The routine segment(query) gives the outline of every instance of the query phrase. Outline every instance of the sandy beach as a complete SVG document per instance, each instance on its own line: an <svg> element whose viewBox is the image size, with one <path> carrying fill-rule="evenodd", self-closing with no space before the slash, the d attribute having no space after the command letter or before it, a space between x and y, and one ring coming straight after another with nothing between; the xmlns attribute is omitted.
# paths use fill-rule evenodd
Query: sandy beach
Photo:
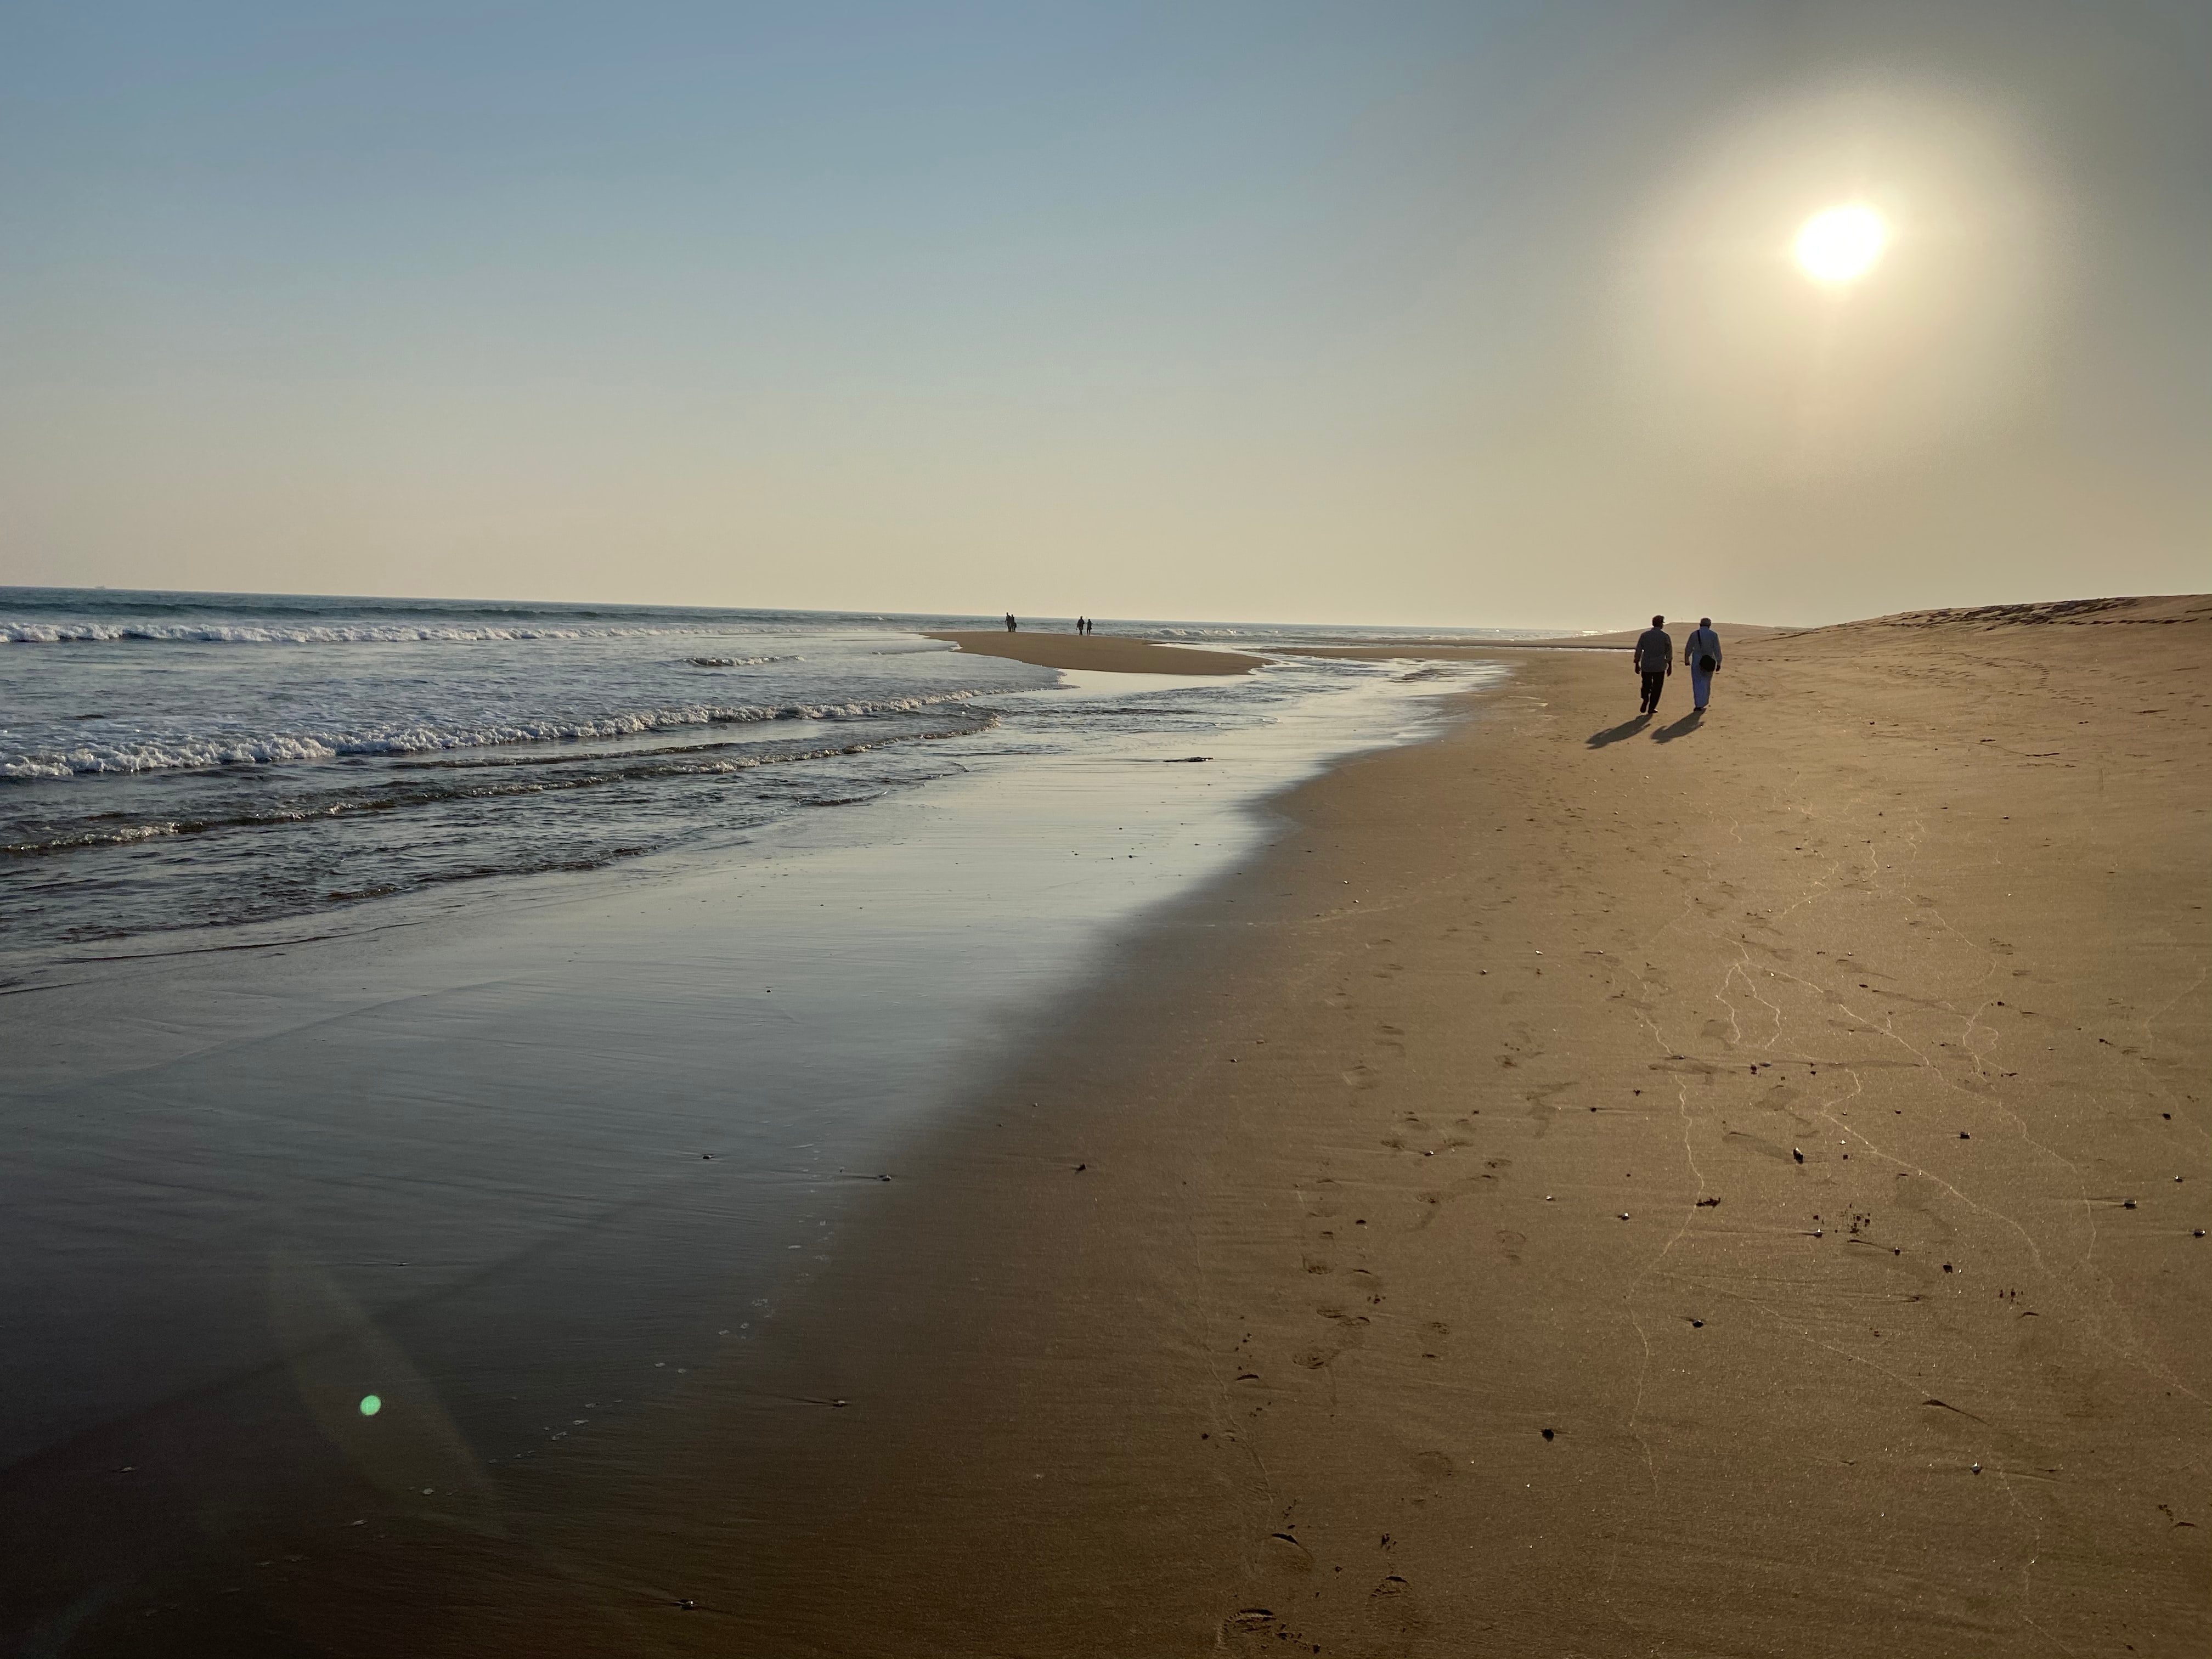
<svg viewBox="0 0 2212 1659"><path fill-rule="evenodd" d="M2207 1121L2209 600L1918 615L1796 635L1733 650L1702 725L1677 682L1656 720L1638 721L1626 662L1600 653L1516 653L1513 678L1443 739L1353 762L1277 800L1267 859L1152 918L951 1124L915 1138L859 1233L747 1365L705 1373L641 1419L500 1480L497 1523L456 1530L392 1510L183 1627L118 1613L88 1651L202 1651L890 1654L2199 1654L2211 1639L2212 1121Z"/></svg>
<svg viewBox="0 0 2212 1659"><path fill-rule="evenodd" d="M2212 1659L2212 4L1634 5L402 6L44 7L6 34L0 579L0 1659Z"/></svg>

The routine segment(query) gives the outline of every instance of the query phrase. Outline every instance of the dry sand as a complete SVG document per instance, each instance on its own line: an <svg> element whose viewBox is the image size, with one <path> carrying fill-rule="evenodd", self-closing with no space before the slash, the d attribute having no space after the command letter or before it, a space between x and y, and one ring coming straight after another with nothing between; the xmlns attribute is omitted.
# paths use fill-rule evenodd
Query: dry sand
<svg viewBox="0 0 2212 1659"><path fill-rule="evenodd" d="M1620 651L1632 649L1644 629L1632 629L1567 637L1497 641L1472 645L1464 640L1408 639L1387 644L1352 647L1296 647L1281 648L1279 654L1352 659L1384 660L1412 658L1445 660L1492 659L1500 651L1546 650L1591 650ZM1715 625L1727 649L1806 631L1762 625L1722 623ZM1679 649L1696 623L1676 620L1668 625Z"/></svg>
<svg viewBox="0 0 2212 1659"><path fill-rule="evenodd" d="M1807 631L1770 625L1723 622L1713 625L1725 641L1737 645L1761 642L1785 634ZM1649 624L1643 624L1610 632L1581 635L1570 640L1539 642L1595 647L1632 648ZM1679 647L1698 624L1693 617L1669 617L1666 625Z"/></svg>
<svg viewBox="0 0 2212 1659"><path fill-rule="evenodd" d="M1261 659L1243 653L1185 647L1124 637L994 631L932 632L925 637L954 643L966 652L1059 669L1089 669L1120 672L1217 676L1245 674L1260 665Z"/></svg>
<svg viewBox="0 0 2212 1659"><path fill-rule="evenodd" d="M328 1652L812 1655L2200 1655L2211 1650L2212 1203L2212 843L2211 600L2080 611L1889 619L1734 647L1702 725L1675 684L1657 721L1633 720L1635 679L1614 656L1534 653L1445 739L1349 764L1284 799L1271 856L1130 939L1122 967L898 1172L866 1234L777 1334L763 1370L708 1381L649 1429L511 1477L501 1538L389 1535L337 1582L304 1578L290 1616Z"/></svg>

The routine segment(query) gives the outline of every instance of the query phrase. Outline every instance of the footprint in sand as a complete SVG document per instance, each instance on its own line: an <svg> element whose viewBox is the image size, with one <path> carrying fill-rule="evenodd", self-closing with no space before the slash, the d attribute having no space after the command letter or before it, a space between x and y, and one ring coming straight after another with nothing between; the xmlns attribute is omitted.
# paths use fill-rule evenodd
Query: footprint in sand
<svg viewBox="0 0 2212 1659"><path fill-rule="evenodd" d="M1415 1636L1428 1623L1419 1596L1407 1579L1395 1572L1383 1577L1369 1594L1370 1615L1376 1624L1396 1638L1394 1646Z"/></svg>
<svg viewBox="0 0 2212 1659"><path fill-rule="evenodd" d="M1250 1655L1320 1652L1319 1644L1310 1642L1304 1633L1284 1622L1271 1609L1249 1607L1224 1618L1219 1625L1214 1650L1218 1653Z"/></svg>
<svg viewBox="0 0 2212 1659"><path fill-rule="evenodd" d="M1459 1465L1449 1455L1440 1450L1430 1449L1417 1454L1413 1460L1416 1472L1423 1480L1433 1485L1440 1485L1455 1478L1460 1473Z"/></svg>
<svg viewBox="0 0 2212 1659"><path fill-rule="evenodd" d="M1322 1306L1315 1310L1318 1316L1333 1322L1337 1327L1335 1346L1308 1351L1322 1356L1316 1364L1310 1364L1306 1358L1301 1358L1297 1363L1313 1369L1327 1363L1343 1352L1358 1346L1364 1340L1370 1322L1366 1316L1353 1314L1333 1306Z"/></svg>
<svg viewBox="0 0 2212 1659"><path fill-rule="evenodd" d="M1278 1573L1311 1574L1315 1564L1311 1553L1287 1532L1273 1534L1262 1542L1260 1553L1263 1571Z"/></svg>

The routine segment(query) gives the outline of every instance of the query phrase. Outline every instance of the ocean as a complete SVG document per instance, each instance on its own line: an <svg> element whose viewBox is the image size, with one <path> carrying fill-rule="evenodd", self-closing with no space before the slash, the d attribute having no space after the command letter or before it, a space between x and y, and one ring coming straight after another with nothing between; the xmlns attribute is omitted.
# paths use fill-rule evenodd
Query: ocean
<svg viewBox="0 0 2212 1659"><path fill-rule="evenodd" d="M1063 683L1052 671L956 652L916 631L995 625L992 617L0 587L0 904L10 953L301 916L465 881L592 868L647 854L741 836L793 814L867 802L984 763L1152 735L1267 726L1296 706L1401 676L1388 664L1282 659L1257 676L1069 699L1028 696ZM1161 623L1109 628L1240 647L1383 639L1389 631Z"/></svg>

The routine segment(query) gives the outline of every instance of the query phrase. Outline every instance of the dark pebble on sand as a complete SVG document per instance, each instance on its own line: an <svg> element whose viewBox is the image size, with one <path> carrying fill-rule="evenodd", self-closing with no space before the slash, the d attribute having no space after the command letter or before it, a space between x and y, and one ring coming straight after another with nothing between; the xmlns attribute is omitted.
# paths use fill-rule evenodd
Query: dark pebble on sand
<svg viewBox="0 0 2212 1659"><path fill-rule="evenodd" d="M1795 1162L1801 1164L1804 1162L1804 1155L1800 1149L1793 1147L1791 1155Z"/></svg>
<svg viewBox="0 0 2212 1659"><path fill-rule="evenodd" d="M1547 1442L1553 1441L1555 1434L1554 1429L1547 1427L1540 1431L1542 1438Z"/></svg>

